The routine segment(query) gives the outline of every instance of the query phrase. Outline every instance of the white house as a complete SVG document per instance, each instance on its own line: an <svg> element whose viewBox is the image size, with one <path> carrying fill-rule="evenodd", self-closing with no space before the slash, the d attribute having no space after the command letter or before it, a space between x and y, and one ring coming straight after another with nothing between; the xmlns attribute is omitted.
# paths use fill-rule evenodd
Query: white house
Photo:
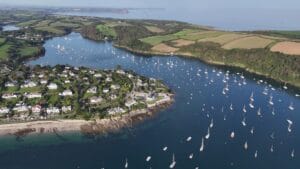
<svg viewBox="0 0 300 169"><path fill-rule="evenodd" d="M118 70L116 71L119 75L120 74L124 75L125 73L125 71L123 70Z"/></svg>
<svg viewBox="0 0 300 169"><path fill-rule="evenodd" d="M103 77L102 76L102 74L98 73L94 74L94 77L99 78Z"/></svg>
<svg viewBox="0 0 300 169"><path fill-rule="evenodd" d="M0 110L0 114L5 114L9 113L10 110L6 107L1 107Z"/></svg>
<svg viewBox="0 0 300 169"><path fill-rule="evenodd" d="M103 89L103 93L108 93L109 91L109 89L105 88Z"/></svg>
<svg viewBox="0 0 300 169"><path fill-rule="evenodd" d="M129 100L125 102L125 106L129 108L138 103L134 100L132 99L130 100Z"/></svg>
<svg viewBox="0 0 300 169"><path fill-rule="evenodd" d="M112 108L108 110L108 114L111 115L121 114L126 112L123 108L117 107L116 108Z"/></svg>
<svg viewBox="0 0 300 169"><path fill-rule="evenodd" d="M17 106L13 108L13 111L20 112L25 112L29 111L28 106L24 105L19 105L21 106Z"/></svg>
<svg viewBox="0 0 300 169"><path fill-rule="evenodd" d="M91 97L90 99L90 103L93 104L98 104L102 102L104 100L100 97Z"/></svg>
<svg viewBox="0 0 300 169"><path fill-rule="evenodd" d="M88 89L87 92L88 93L94 94L97 93L97 87L92 87Z"/></svg>
<svg viewBox="0 0 300 169"><path fill-rule="evenodd" d="M108 77L104 80L107 82L112 82L112 78L110 77Z"/></svg>
<svg viewBox="0 0 300 169"><path fill-rule="evenodd" d="M43 84L43 85L48 83L48 81L43 79L39 82L42 84Z"/></svg>
<svg viewBox="0 0 300 169"><path fill-rule="evenodd" d="M74 93L70 90L64 90L63 92L58 95L63 96L72 96L73 94Z"/></svg>
<svg viewBox="0 0 300 169"><path fill-rule="evenodd" d="M21 84L21 88L30 88L35 87L38 85L34 82L32 81L29 81L25 82L22 86Z"/></svg>
<svg viewBox="0 0 300 169"><path fill-rule="evenodd" d="M51 83L46 87L50 90L56 90L58 88L57 84L53 83Z"/></svg>
<svg viewBox="0 0 300 169"><path fill-rule="evenodd" d="M17 98L17 95L15 94L11 94L5 93L7 94L3 94L2 97L4 99L12 99Z"/></svg>
<svg viewBox="0 0 300 169"><path fill-rule="evenodd" d="M5 87L15 87L15 84L11 82L6 82L5 85Z"/></svg>
<svg viewBox="0 0 300 169"><path fill-rule="evenodd" d="M62 108L62 112L68 112L72 111L72 107L70 106L63 106Z"/></svg>
<svg viewBox="0 0 300 169"><path fill-rule="evenodd" d="M112 84L111 87L111 89L118 90L116 89L120 89L120 85L116 84Z"/></svg>
<svg viewBox="0 0 300 169"><path fill-rule="evenodd" d="M59 108L55 107L48 107L46 110L47 114L55 114L60 113L60 112Z"/></svg>
<svg viewBox="0 0 300 169"><path fill-rule="evenodd" d="M30 99L37 98L41 98L42 96L42 94L40 93L28 93L30 94L25 94L25 98L26 97Z"/></svg>
<svg viewBox="0 0 300 169"><path fill-rule="evenodd" d="M43 108L39 105L36 105L31 108L32 113L40 113L42 109Z"/></svg>

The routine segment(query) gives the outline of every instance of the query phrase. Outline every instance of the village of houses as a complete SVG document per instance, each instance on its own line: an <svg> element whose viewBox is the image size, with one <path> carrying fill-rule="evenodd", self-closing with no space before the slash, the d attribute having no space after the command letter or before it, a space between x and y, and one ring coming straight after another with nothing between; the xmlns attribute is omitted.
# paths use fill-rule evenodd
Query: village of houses
<svg viewBox="0 0 300 169"><path fill-rule="evenodd" d="M13 72L2 81L1 88L0 111L0 118L2 123L7 122L17 122L49 119L76 118L88 117L91 118L121 115L135 110L152 108L171 101L171 94L168 88L159 81L155 79L142 77L134 74L130 72L126 72L120 69L112 70L94 70L81 67L71 67L58 65L54 67L44 67L36 66L32 68L24 67Z"/></svg>

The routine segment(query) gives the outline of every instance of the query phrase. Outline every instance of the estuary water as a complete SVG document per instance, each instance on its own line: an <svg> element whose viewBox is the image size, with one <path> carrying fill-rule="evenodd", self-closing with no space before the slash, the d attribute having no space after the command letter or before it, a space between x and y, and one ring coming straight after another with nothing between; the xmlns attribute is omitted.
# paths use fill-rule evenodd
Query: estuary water
<svg viewBox="0 0 300 169"><path fill-rule="evenodd" d="M238 71L239 70L211 66L204 64L199 61L175 56L143 56L135 54L113 47L112 43L106 42L99 43L84 39L77 33L72 33L64 37L58 37L47 41L45 45L46 55L30 62L29 65L47 65L68 64L74 66L84 66L99 69L112 69L119 65L125 69L134 71L139 74L160 79L170 87L175 92L175 103L167 109L163 110L153 118L118 133L91 139L83 137L80 133L70 133L58 136L54 134L26 137L18 141L12 136L0 138L0 168L7 169L107 169L118 169L124 168L127 160L128 168L137 169L151 168L156 169L169 168L173 157L176 164L174 168L185 169L243 169L297 169L300 165L300 112L300 99L297 91L290 89L284 89L282 85L274 83L260 77Z"/></svg>

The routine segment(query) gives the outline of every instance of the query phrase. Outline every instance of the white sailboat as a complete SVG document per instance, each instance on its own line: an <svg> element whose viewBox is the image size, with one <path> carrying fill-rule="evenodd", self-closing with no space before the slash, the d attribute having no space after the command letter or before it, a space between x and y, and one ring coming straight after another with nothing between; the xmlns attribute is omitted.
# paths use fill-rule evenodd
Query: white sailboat
<svg viewBox="0 0 300 169"><path fill-rule="evenodd" d="M271 153L275 152L274 151L274 146L272 144L270 149Z"/></svg>
<svg viewBox="0 0 300 169"><path fill-rule="evenodd" d="M250 132L253 136L254 132L254 127L252 127L250 131Z"/></svg>
<svg viewBox="0 0 300 169"><path fill-rule="evenodd" d="M231 103L230 108L230 110L233 110L233 105Z"/></svg>
<svg viewBox="0 0 300 169"><path fill-rule="evenodd" d="M292 102L291 102L288 108L292 111L294 110L294 107Z"/></svg>
<svg viewBox="0 0 300 169"><path fill-rule="evenodd" d="M258 156L258 151L256 149L254 156L256 159Z"/></svg>
<svg viewBox="0 0 300 169"><path fill-rule="evenodd" d="M200 152L202 152L204 149L204 138L202 138L202 140L200 148Z"/></svg>
<svg viewBox="0 0 300 169"><path fill-rule="evenodd" d="M169 166L169 168L174 168L176 164L175 157L174 153L172 157L172 162Z"/></svg>
<svg viewBox="0 0 300 169"><path fill-rule="evenodd" d="M192 140L192 137L190 136L185 140L188 142Z"/></svg>
<svg viewBox="0 0 300 169"><path fill-rule="evenodd" d="M253 102L254 101L250 100L249 107L253 109L254 107Z"/></svg>
<svg viewBox="0 0 300 169"><path fill-rule="evenodd" d="M192 152L189 156L189 159L193 159L193 154Z"/></svg>
<svg viewBox="0 0 300 169"><path fill-rule="evenodd" d="M168 147L164 146L166 147L163 147L163 151L167 151Z"/></svg>
<svg viewBox="0 0 300 169"><path fill-rule="evenodd" d="M248 145L247 140L244 145L244 149L247 150L248 149Z"/></svg>
<svg viewBox="0 0 300 169"><path fill-rule="evenodd" d="M230 135L231 138L233 139L235 137L235 133L232 131Z"/></svg>
<svg viewBox="0 0 300 169"><path fill-rule="evenodd" d="M242 121L242 125L245 127L247 125L246 122L246 118L244 117Z"/></svg>
<svg viewBox="0 0 300 169"><path fill-rule="evenodd" d="M261 113L261 108L259 108L257 112L257 115L259 116L263 115Z"/></svg>
<svg viewBox="0 0 300 169"><path fill-rule="evenodd" d="M128 168L128 161L126 157L125 165L124 168Z"/></svg>
<svg viewBox="0 0 300 169"><path fill-rule="evenodd" d="M291 120L287 119L288 125L288 132L291 132L292 131L292 127L293 123Z"/></svg>
<svg viewBox="0 0 300 169"><path fill-rule="evenodd" d="M243 108L243 112L246 113L247 112L246 107L244 104Z"/></svg>
<svg viewBox="0 0 300 169"><path fill-rule="evenodd" d="M291 153L291 157L294 158L295 154L294 148Z"/></svg>
<svg viewBox="0 0 300 169"><path fill-rule="evenodd" d="M253 103L254 99L254 93L252 92L250 97L250 101L252 101Z"/></svg>
<svg viewBox="0 0 300 169"><path fill-rule="evenodd" d="M275 115L275 111L273 107L272 114L274 117Z"/></svg>
<svg viewBox="0 0 300 169"><path fill-rule="evenodd" d="M273 98L271 95L269 99L269 103L272 107L274 105Z"/></svg>
<svg viewBox="0 0 300 169"><path fill-rule="evenodd" d="M147 156L146 161L149 162L150 161L152 157L151 156Z"/></svg>
<svg viewBox="0 0 300 169"><path fill-rule="evenodd" d="M211 122L209 127L212 128L213 128L214 124L213 119L211 119Z"/></svg>
<svg viewBox="0 0 300 169"><path fill-rule="evenodd" d="M207 139L209 139L210 135L210 128L208 126L207 135L204 137Z"/></svg>

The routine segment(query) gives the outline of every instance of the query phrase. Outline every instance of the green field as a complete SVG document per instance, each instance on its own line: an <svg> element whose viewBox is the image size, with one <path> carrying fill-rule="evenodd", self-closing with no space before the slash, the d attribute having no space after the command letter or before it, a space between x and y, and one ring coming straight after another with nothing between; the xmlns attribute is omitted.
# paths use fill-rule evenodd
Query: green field
<svg viewBox="0 0 300 169"><path fill-rule="evenodd" d="M39 48L35 47L24 47L20 49L19 53L21 56L22 57L32 56L36 55L39 51Z"/></svg>
<svg viewBox="0 0 300 169"><path fill-rule="evenodd" d="M65 32L64 31L54 27L46 26L48 27L35 27L36 30L45 31L51 33L58 34L59 35L63 35Z"/></svg>
<svg viewBox="0 0 300 169"><path fill-rule="evenodd" d="M115 38L117 35L114 29L108 26L104 25L97 25L96 27L97 31L98 31L104 36Z"/></svg>
<svg viewBox="0 0 300 169"><path fill-rule="evenodd" d="M249 36L244 34L231 33L233 34L229 33L231 34L225 34L220 36L209 38L205 38L198 41L205 42L213 42L223 45L237 39L242 38L246 36Z"/></svg>
<svg viewBox="0 0 300 169"><path fill-rule="evenodd" d="M0 46L0 61L7 60L9 56L9 52L8 54L9 51L9 48L12 46L8 44L3 44L5 45Z"/></svg>
<svg viewBox="0 0 300 169"><path fill-rule="evenodd" d="M3 45L6 40L6 38L0 38L0 46Z"/></svg>

